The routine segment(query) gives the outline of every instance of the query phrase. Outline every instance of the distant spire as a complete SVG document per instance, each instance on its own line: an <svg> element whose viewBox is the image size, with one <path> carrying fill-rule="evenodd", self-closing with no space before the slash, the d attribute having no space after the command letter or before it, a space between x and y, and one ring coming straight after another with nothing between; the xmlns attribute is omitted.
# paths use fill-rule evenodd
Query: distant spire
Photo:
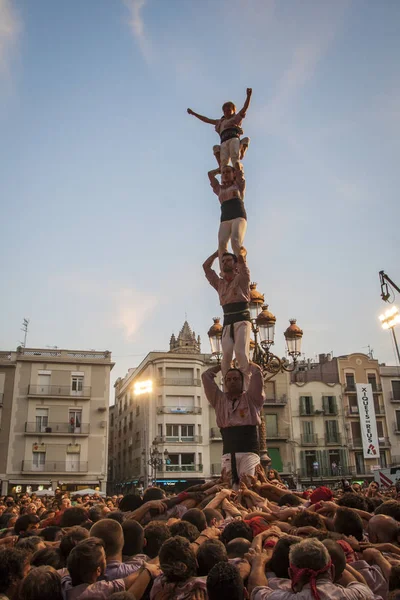
<svg viewBox="0 0 400 600"><path fill-rule="evenodd" d="M200 336L196 337L195 332L193 332L186 318L185 321L176 339L174 334L172 334L170 342L170 352L192 354L199 354L201 350L200 349Z"/></svg>

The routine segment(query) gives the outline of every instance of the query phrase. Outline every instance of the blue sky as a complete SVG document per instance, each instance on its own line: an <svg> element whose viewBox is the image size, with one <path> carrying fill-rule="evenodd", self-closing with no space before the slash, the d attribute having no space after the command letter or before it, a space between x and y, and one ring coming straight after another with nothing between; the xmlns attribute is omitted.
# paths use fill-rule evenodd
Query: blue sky
<svg viewBox="0 0 400 600"><path fill-rule="evenodd" d="M2 348L15 348L23 335L19 330L23 316L31 318L28 346L110 349L116 359L113 380L137 364L150 349L167 349L171 332L179 332L185 318L202 338L202 350L208 351L207 328L220 312L216 295L203 276L201 264L216 248L220 206L208 185L207 171L215 166L211 146L218 141L212 128L185 114L187 107L213 118L220 117L222 102L232 99L241 107L248 85L255 91L243 128L252 141L244 162L247 185L248 228L245 243L252 275L277 318L276 353L284 354L283 332L293 315L304 330L304 351L307 356L333 351L335 355L372 348L380 361L395 362L390 336L380 329L377 317L385 307L380 300L378 271L383 268L400 284L399 237L400 70L400 4L394 0L280 1L267 0L73 0L58 3L53 0L0 0L0 193L1 209L0 268L2 275L0 334Z"/></svg>

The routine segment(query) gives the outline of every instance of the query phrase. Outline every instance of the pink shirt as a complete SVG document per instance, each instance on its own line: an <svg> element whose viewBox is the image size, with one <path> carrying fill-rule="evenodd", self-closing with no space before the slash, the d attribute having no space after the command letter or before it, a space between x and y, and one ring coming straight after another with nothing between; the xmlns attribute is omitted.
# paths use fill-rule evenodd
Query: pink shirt
<svg viewBox="0 0 400 600"><path fill-rule="evenodd" d="M227 280L218 276L214 270L210 267L204 267L206 278L218 293L221 306L232 303L243 302L250 302L250 273L245 261L239 256L237 264L237 271L232 280Z"/></svg>
<svg viewBox="0 0 400 600"><path fill-rule="evenodd" d="M240 112L234 115L228 119L223 116L222 118L218 120L215 126L215 130L220 134L227 129L235 127L241 128L241 125L244 117ZM243 131L239 132L243 134Z"/></svg>
<svg viewBox="0 0 400 600"><path fill-rule="evenodd" d="M214 407L216 414L216 420L218 427L222 428L227 427L249 425L259 425L261 421L260 416L260 412L264 402L263 381L261 370L255 365L250 365L251 378L249 386L247 391L241 394L233 401L229 398L227 394L221 391L215 382L215 375L214 368L209 369L203 373L202 378L204 388L206 396L210 404Z"/></svg>
<svg viewBox="0 0 400 600"><path fill-rule="evenodd" d="M192 600L193 596L193 592L197 589L200 589L206 591L206 577L193 577L186 581L181 583L168 583L165 579L163 575L161 575L154 580L154 583L150 593L150 600Z"/></svg>
<svg viewBox="0 0 400 600"><path fill-rule="evenodd" d="M276 578L270 580L268 587L257 587L253 589L250 600L314 600L310 584L306 584L300 592L293 592L291 588L291 580ZM374 600L374 595L370 589L365 585L359 582L352 582L345 588L332 582L329 578L321 578L317 582L317 588L320 600Z"/></svg>
<svg viewBox="0 0 400 600"><path fill-rule="evenodd" d="M387 600L389 590L388 583L383 575L382 571L378 565L369 565L365 560L359 560L351 563L351 566L361 574L372 591L375 595L375 600L379 598L383 600Z"/></svg>
<svg viewBox="0 0 400 600"><path fill-rule="evenodd" d="M236 181L232 185L226 186L221 185L216 178L209 182L214 192L218 197L221 204L226 201L235 198L244 199L245 187L245 181L242 164L239 169L235 169L236 177Z"/></svg>
<svg viewBox="0 0 400 600"><path fill-rule="evenodd" d="M125 584L123 579L116 579L112 581L99 581L93 584L83 584L73 587L67 587L69 582L62 579L62 585L63 597L67 600L104 600L114 593L118 592L125 591Z"/></svg>

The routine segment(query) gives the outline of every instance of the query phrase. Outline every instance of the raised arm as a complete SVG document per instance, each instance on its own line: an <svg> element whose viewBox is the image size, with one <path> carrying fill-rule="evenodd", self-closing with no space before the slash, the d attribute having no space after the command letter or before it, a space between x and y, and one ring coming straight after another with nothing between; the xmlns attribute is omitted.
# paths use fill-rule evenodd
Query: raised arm
<svg viewBox="0 0 400 600"><path fill-rule="evenodd" d="M188 108L187 110L188 114L194 116L203 122L207 123L208 124L216 125L218 121L219 120L214 119L210 119L195 112L192 109Z"/></svg>
<svg viewBox="0 0 400 600"><path fill-rule="evenodd" d="M209 171L208 174L210 184L216 194L219 194L220 188L220 184L217 178L216 179L216 175L220 174L220 168Z"/></svg>
<svg viewBox="0 0 400 600"><path fill-rule="evenodd" d="M243 117L247 116L246 115L247 110L249 106L252 93L252 88L247 88L246 93L246 99L244 104L240 112L242 116Z"/></svg>
<svg viewBox="0 0 400 600"><path fill-rule="evenodd" d="M202 380L204 389L207 399L212 406L215 407L218 400L222 393L215 381L215 376L221 369L221 365L217 365L213 367L202 373Z"/></svg>
<svg viewBox="0 0 400 600"><path fill-rule="evenodd" d="M246 186L243 168L243 165L239 162L238 161L235 165L235 180L237 185L239 189L242 193L245 191L245 184Z"/></svg>
<svg viewBox="0 0 400 600"><path fill-rule="evenodd" d="M218 291L219 278L215 271L211 268L214 261L218 256L218 251L216 251L208 258L206 260L203 264L203 269L205 273L207 279L212 286Z"/></svg>
<svg viewBox="0 0 400 600"><path fill-rule="evenodd" d="M265 398L263 389L264 385L262 373L260 367L254 363L250 361L250 370L251 376L247 394L249 398L257 407L262 407Z"/></svg>

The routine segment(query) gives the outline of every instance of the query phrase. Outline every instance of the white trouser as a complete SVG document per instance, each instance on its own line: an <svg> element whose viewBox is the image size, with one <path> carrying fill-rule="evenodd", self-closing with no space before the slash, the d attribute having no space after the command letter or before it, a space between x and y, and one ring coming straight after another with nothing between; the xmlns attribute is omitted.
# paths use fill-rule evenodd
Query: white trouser
<svg viewBox="0 0 400 600"><path fill-rule="evenodd" d="M229 159L231 159L232 166L235 166L238 161L240 161L240 149L242 145L248 147L250 140L247 136L241 139L237 138L233 138L224 142L219 145L214 145L213 148L214 155L220 153L220 164L221 168L229 164Z"/></svg>
<svg viewBox="0 0 400 600"><path fill-rule="evenodd" d="M250 379L249 366L249 353L250 345L251 323L247 321L240 321L233 324L234 336L234 340L230 337L231 325L228 325L223 328L222 341L222 354L221 369L223 378L230 367L233 356L233 352L235 352L235 356L238 366L244 377L244 390L248 389L249 377Z"/></svg>
<svg viewBox="0 0 400 600"><path fill-rule="evenodd" d="M236 463L237 472L240 480L242 475L249 475L254 476L256 467L260 462L260 458L257 454L250 452L247 453L243 452L235 453ZM231 470L231 454L224 454L222 457L221 469L225 469L227 473Z"/></svg>
<svg viewBox="0 0 400 600"><path fill-rule="evenodd" d="M247 226L247 219L241 217L240 217L226 221L221 221L218 234L218 247L220 266L221 268L221 262L222 254L228 251L228 246L229 240L231 241L232 251L238 257L240 249L243 245Z"/></svg>

